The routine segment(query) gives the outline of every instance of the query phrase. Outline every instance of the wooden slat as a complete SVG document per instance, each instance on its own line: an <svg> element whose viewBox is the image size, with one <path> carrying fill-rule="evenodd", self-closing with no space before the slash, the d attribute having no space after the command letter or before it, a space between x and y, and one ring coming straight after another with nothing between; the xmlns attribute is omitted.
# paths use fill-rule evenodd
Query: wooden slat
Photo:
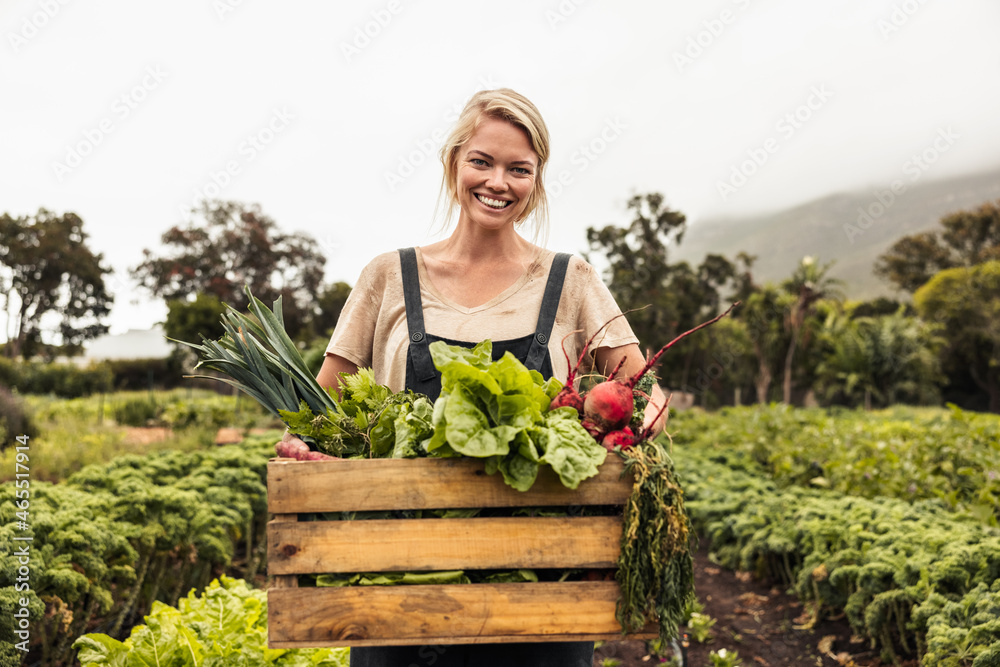
<svg viewBox="0 0 1000 667"><path fill-rule="evenodd" d="M274 576L272 586L275 588L291 588L293 589L298 587L298 575L278 575ZM275 514L269 523L280 524L295 524L298 519L297 514ZM270 537L267 542L270 544Z"/></svg>
<svg viewBox="0 0 1000 667"><path fill-rule="evenodd" d="M277 589L268 590L268 628L270 648L523 642L621 639L621 628L615 618L615 605L619 595L618 583L605 581L517 584L428 585L415 586ZM655 626L647 626L644 632L630 637L647 639L656 636Z"/></svg>
<svg viewBox="0 0 1000 667"><path fill-rule="evenodd" d="M286 459L273 459L268 464L268 510L274 514L349 511L584 505L621 505L626 501L631 487L630 481L621 479L624 464L616 455L609 455L597 476L583 481L577 490L566 489L549 467L543 466L535 483L528 492L520 492L507 486L499 473L490 476L485 473L483 461L472 459L378 459L299 462Z"/></svg>
<svg viewBox="0 0 1000 667"><path fill-rule="evenodd" d="M273 522L268 525L268 574L275 575L315 573L514 568L599 568L614 567L620 552L621 518L612 516L574 517L362 520L358 521Z"/></svg>

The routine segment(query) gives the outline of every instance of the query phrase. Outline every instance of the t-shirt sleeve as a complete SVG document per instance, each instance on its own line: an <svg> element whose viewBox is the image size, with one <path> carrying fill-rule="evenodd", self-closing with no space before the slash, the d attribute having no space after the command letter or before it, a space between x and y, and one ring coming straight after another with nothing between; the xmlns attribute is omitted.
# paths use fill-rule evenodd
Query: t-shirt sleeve
<svg viewBox="0 0 1000 667"><path fill-rule="evenodd" d="M593 355L597 349L618 347L638 342L625 316L621 316L621 310L595 268L583 260L573 256L568 267L559 311L549 348L556 376L564 380L567 376L566 356L575 361L592 335L596 335L580 368L580 372L588 372L593 369ZM563 355L562 346L564 335L567 355Z"/></svg>
<svg viewBox="0 0 1000 667"><path fill-rule="evenodd" d="M596 332L600 331L591 346L591 352L602 347L612 348L639 342L625 316L618 317L622 312L607 286L593 267L581 260L580 261L586 268L585 296L578 300L579 310L577 317L578 327L585 332L588 338Z"/></svg>
<svg viewBox="0 0 1000 667"><path fill-rule="evenodd" d="M334 354L342 357L362 368L372 367L376 325L385 287L387 264L392 260L385 255L381 255L368 264L362 271L343 308L326 350L326 354Z"/></svg>

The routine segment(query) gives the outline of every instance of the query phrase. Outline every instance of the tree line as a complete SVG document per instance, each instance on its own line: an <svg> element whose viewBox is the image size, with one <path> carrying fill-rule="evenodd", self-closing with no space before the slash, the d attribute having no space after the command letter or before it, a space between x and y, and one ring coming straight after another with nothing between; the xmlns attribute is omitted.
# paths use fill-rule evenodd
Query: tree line
<svg viewBox="0 0 1000 667"><path fill-rule="evenodd" d="M662 193L635 194L626 204L626 223L587 228L587 260L605 268L606 281L644 347L654 349L735 301L742 303L733 316L680 343L662 361L657 374L665 388L689 393L703 406L775 401L873 407L899 402L934 403L949 400L965 407L1000 412L1000 201L945 216L935 231L902 237L876 260L875 272L897 290L900 298L853 301L845 296L842 283L829 275L832 263L805 256L789 277L777 283L759 283L754 276L755 257L742 252L731 258L710 253L697 265L670 261L671 251L682 242L687 226L686 215L669 207ZM195 342L221 335L220 320L227 305L246 310L245 286L266 303L281 296L288 334L304 345L316 345L329 336L351 289L347 282L323 283L325 259L316 240L305 234L284 232L258 205L216 200L203 202L186 226L173 226L161 236L161 251L144 250L142 261L130 269L131 278L153 296L164 299L169 310L163 327L170 338ZM0 215L0 277L7 320L6 356L26 358L80 353L83 343L104 333L113 300L103 256L89 249L81 218L73 213L56 214L41 208L35 216Z"/></svg>
<svg viewBox="0 0 1000 667"><path fill-rule="evenodd" d="M752 275L756 258L742 252L732 259L709 253L699 265L669 261L669 251L681 242L686 226L685 215L668 207L660 193L634 195L626 205L632 219L625 225L586 230L591 254L606 259L608 286L624 310L634 309L628 317L643 347L656 349L679 333L715 315L728 301L742 302L733 316L678 344L657 370L663 386L692 394L704 405L781 401L790 404L813 400L823 404L874 407L900 402L933 403L949 401L968 408L1000 412L1000 201L945 216L936 230L900 238L876 260L875 273L898 290L901 298L852 301L845 297L842 282L829 276L833 263L806 256L786 280L760 284Z"/></svg>

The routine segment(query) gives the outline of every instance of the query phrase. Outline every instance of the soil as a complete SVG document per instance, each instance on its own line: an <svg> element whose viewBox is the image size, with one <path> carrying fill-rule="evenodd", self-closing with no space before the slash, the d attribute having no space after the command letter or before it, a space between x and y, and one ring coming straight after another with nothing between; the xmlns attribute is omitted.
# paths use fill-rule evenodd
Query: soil
<svg viewBox="0 0 1000 667"><path fill-rule="evenodd" d="M171 429L164 427L125 427L125 434L123 440L124 444L140 445L149 444L163 441L171 437L172 433Z"/></svg>
<svg viewBox="0 0 1000 667"><path fill-rule="evenodd" d="M690 637L685 667L711 666L710 652L725 649L728 653L737 652L742 667L877 667L884 664L866 640L854 636L845 618L823 620L808 628L809 615L802 603L771 582L755 579L746 572L731 572L709 561L707 550L703 547L695 554L695 582L698 599L704 606L702 613L716 620L709 640L700 644ZM606 642L595 651L594 666L646 667L668 661L673 652L669 648L664 658L651 654L645 641ZM917 667L915 660L904 667Z"/></svg>

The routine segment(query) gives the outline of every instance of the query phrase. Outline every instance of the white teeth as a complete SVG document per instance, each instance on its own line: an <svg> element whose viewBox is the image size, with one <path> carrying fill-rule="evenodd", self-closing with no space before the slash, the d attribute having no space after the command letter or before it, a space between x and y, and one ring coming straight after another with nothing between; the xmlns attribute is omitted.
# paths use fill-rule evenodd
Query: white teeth
<svg viewBox="0 0 1000 667"><path fill-rule="evenodd" d="M510 202L492 199L478 194L476 196L480 201L493 208L500 209L504 208L511 203Z"/></svg>

